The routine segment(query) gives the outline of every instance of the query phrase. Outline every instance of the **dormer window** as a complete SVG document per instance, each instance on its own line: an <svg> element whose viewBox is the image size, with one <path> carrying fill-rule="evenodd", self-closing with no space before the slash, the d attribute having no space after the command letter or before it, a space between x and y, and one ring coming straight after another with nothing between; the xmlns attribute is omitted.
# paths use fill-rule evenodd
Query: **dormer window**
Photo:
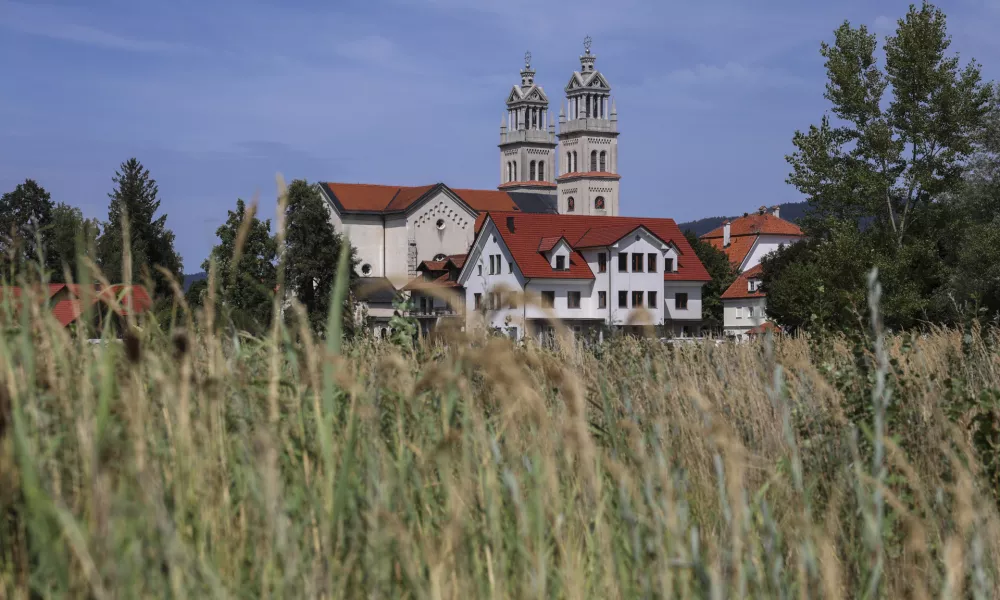
<svg viewBox="0 0 1000 600"><path fill-rule="evenodd" d="M748 291L752 293L758 291L760 287L760 281L756 279L750 279L748 282Z"/></svg>
<svg viewBox="0 0 1000 600"><path fill-rule="evenodd" d="M566 259L565 255L557 255L556 258L556 265L555 269L561 271L566 269Z"/></svg>

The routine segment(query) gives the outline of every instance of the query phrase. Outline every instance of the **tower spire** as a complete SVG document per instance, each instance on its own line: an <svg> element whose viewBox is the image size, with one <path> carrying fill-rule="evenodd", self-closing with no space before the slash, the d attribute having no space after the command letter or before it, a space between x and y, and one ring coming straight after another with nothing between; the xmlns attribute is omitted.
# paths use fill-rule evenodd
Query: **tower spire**
<svg viewBox="0 0 1000 600"><path fill-rule="evenodd" d="M580 57L580 71L574 71L565 89L568 110L564 118L560 112L559 142L558 155L563 163L560 176L557 181L560 212L617 216L619 212L619 179L617 163L618 150L617 111L611 96L611 87L604 75L595 69L596 57L592 50L593 39L588 34L583 41L584 52Z"/></svg>
<svg viewBox="0 0 1000 600"><path fill-rule="evenodd" d="M538 193L553 193L555 189L554 178L556 135L548 108L548 99L543 89L535 83L535 71L532 66L532 56L530 51L524 53L524 62L520 72L521 80L519 85L513 85L506 101L507 112L501 126L500 154L501 170L501 189L508 191L530 191Z"/></svg>

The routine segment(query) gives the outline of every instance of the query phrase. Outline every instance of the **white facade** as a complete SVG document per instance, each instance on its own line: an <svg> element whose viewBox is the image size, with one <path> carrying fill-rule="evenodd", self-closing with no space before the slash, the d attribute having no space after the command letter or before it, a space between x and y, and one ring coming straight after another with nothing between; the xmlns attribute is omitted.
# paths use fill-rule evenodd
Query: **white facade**
<svg viewBox="0 0 1000 600"><path fill-rule="evenodd" d="M584 249L580 251L593 273L593 278L568 279L551 277L530 279L523 274L493 221L487 221L467 258L459 282L465 288L466 324L471 328L482 326L499 329L519 338L545 327L552 316L572 328L633 325L669 326L673 335L697 335L701 321L701 283L664 281L665 264L677 265L677 250L672 245L664 243L644 229L639 229L610 246ZM575 253L563 239L543 254L551 267L557 268L561 256L566 266ZM523 302L510 302L510 292L527 300ZM648 269L650 256L655 258L655 270ZM625 256L625 270L621 269L619 256ZM678 294L683 308L677 308Z"/></svg>
<svg viewBox="0 0 1000 600"><path fill-rule="evenodd" d="M366 277L385 277L398 289L414 277L417 265L424 260L433 260L437 257L465 253L472 242L477 213L445 190L441 190L403 214L339 214L335 206L331 206L331 221L338 232L346 234L357 249L359 261L359 275Z"/></svg>
<svg viewBox="0 0 1000 600"><path fill-rule="evenodd" d="M760 264L763 257L768 254L776 250L783 245L787 246L801 240L800 236L767 235L763 234L758 236L753 246L742 263L739 268L740 272L746 272Z"/></svg>
<svg viewBox="0 0 1000 600"><path fill-rule="evenodd" d="M746 298L727 300L722 301L724 309L724 333L728 336L744 337L750 329L762 325L766 320L766 298L761 296L756 298Z"/></svg>

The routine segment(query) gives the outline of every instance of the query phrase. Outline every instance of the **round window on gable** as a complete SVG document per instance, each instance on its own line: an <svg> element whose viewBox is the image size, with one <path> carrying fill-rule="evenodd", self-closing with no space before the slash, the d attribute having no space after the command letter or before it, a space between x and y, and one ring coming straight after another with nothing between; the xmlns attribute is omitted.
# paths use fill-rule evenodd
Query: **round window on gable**
<svg viewBox="0 0 1000 600"><path fill-rule="evenodd" d="M437 229L442 230L444 229L446 225L444 219L439 219L436 221L436 225Z"/></svg>
<svg viewBox="0 0 1000 600"><path fill-rule="evenodd" d="M366 263L366 264L362 265L361 269L361 273L366 276L371 274L372 270L372 269L371 265Z"/></svg>
<svg viewBox="0 0 1000 600"><path fill-rule="evenodd" d="M446 255L442 254L438 253L440 254L435 255L434 260L435 261L443 261L446 259Z"/></svg>

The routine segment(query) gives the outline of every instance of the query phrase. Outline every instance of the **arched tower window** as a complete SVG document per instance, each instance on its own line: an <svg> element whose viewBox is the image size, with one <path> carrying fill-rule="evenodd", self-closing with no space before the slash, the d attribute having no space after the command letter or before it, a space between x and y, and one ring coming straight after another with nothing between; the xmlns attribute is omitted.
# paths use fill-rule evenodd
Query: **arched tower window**
<svg viewBox="0 0 1000 600"><path fill-rule="evenodd" d="M600 160L599 166L601 172L607 172L606 155L606 151L601 151L599 157L599 162Z"/></svg>
<svg viewBox="0 0 1000 600"><path fill-rule="evenodd" d="M605 200L603 196L599 196L595 198L594 205L595 210L605 210Z"/></svg>
<svg viewBox="0 0 1000 600"><path fill-rule="evenodd" d="M598 170L598 158L597 151L595 150L591 152L590 171L593 172Z"/></svg>
<svg viewBox="0 0 1000 600"><path fill-rule="evenodd" d="M575 199L571 196L570 196L567 201L567 212L575 212Z"/></svg>
<svg viewBox="0 0 1000 600"><path fill-rule="evenodd" d="M573 151L573 158L572 162L573 166L573 172L578 172L579 167L578 166L578 155L576 151Z"/></svg>
<svg viewBox="0 0 1000 600"><path fill-rule="evenodd" d="M514 181L518 181L518 165L517 161L513 161L513 169Z"/></svg>
<svg viewBox="0 0 1000 600"><path fill-rule="evenodd" d="M530 164L530 176L528 180L531 181L535 181L536 171L536 161L531 161Z"/></svg>
<svg viewBox="0 0 1000 600"><path fill-rule="evenodd" d="M545 181L545 161L539 161L538 166L538 181Z"/></svg>

